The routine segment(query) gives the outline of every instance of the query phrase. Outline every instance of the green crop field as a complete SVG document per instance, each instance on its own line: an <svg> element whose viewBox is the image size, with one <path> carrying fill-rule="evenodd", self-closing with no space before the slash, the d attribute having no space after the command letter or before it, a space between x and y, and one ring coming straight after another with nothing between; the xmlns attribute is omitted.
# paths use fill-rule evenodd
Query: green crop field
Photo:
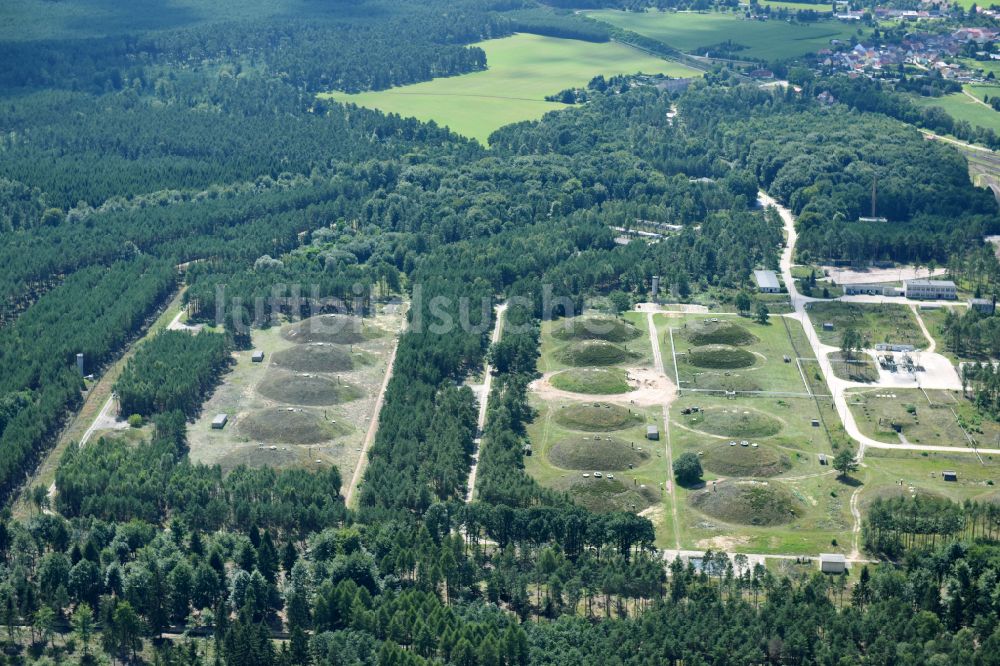
<svg viewBox="0 0 1000 666"><path fill-rule="evenodd" d="M487 54L488 70L385 90L351 95L335 92L320 96L428 121L432 120L460 134L474 138L485 144L493 131L507 124L539 118L547 112L567 108L564 104L545 101L545 97L570 87L583 86L597 74L659 73L680 77L698 76L702 73L675 62L666 61L618 43L595 43L525 34L477 43Z"/></svg>
<svg viewBox="0 0 1000 666"><path fill-rule="evenodd" d="M685 52L695 51L702 47L711 46L730 40L747 48L738 52L740 56L770 60L793 58L829 47L831 39L847 40L856 33L856 27L833 21L824 21L808 24L796 24L775 20L766 22L745 20L741 14L723 13L693 13L659 12L633 13L614 10L587 13L590 17L608 22L618 27L630 30Z"/></svg>
<svg viewBox="0 0 1000 666"><path fill-rule="evenodd" d="M965 121L973 125L1000 132L1000 113L980 102L963 93L955 93L935 98L929 97L912 96L914 103L921 107L930 107L934 106L942 108L957 121Z"/></svg>
<svg viewBox="0 0 1000 666"><path fill-rule="evenodd" d="M788 2L781 0L758 0L758 3L763 6L769 6L773 9L786 9L791 11L810 10L820 13L831 13L832 3L826 3L818 4L802 2ZM745 4L741 4L741 9L748 7L749 5Z"/></svg>

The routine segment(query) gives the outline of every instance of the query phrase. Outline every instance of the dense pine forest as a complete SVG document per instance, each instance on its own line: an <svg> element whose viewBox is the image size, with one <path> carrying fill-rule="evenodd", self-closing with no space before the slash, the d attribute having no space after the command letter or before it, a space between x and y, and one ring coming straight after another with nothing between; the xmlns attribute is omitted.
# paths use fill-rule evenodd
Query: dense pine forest
<svg viewBox="0 0 1000 666"><path fill-rule="evenodd" d="M734 294L748 286L753 268L776 268L783 239L780 220L755 205L759 188L770 192L800 215L802 252L811 258L946 261L955 253L975 252L998 223L994 199L969 183L961 157L899 121L844 106L823 108L809 95L751 87L721 68L676 93L633 82L590 93L587 104L495 131L487 148L436 125L315 99L316 91L380 89L489 67L475 41L522 31L599 41L617 37L585 20L520 1L396 2L307 2L299 13L63 39L10 41L0 47L0 327L0 489L9 504L21 490L33 500L28 518L0 518L0 638L3 663L328 664L507 666L530 664L824 664L998 664L997 515L988 507L902 501L879 504L864 531L871 548L895 560L861 572L856 582L808 573L787 577L708 554L700 568L662 560L650 520L628 512L593 513L537 483L523 471L541 320L577 312L592 298L645 296L654 273L679 294ZM366 315L384 299L403 296L413 298L355 509L341 495L348 471L206 466L188 458L187 426L230 363L230 351L250 347L248 330L332 310ZM115 384L121 410L153 421L148 438L111 437L65 449L53 489L23 487L85 394L75 355L84 353L87 373L101 374L140 334L182 285L191 320L219 324L218 333L163 332L140 345ZM495 368L474 502L465 501L476 432L477 399L465 382L487 357ZM631 227L640 219L676 226L657 243L616 243L615 227ZM890 226L861 226L874 177ZM489 346L494 303L510 300L502 342ZM469 326L440 331L420 323L461 316L461 298L471 303ZM268 298L258 311L237 307Z"/></svg>

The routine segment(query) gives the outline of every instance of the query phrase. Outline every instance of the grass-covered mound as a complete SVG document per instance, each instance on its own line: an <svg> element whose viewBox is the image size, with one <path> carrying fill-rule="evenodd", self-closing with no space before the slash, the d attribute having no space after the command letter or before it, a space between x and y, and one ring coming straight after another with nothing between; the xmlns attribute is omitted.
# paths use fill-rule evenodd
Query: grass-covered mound
<svg viewBox="0 0 1000 666"><path fill-rule="evenodd" d="M372 360L371 355L364 352L352 351L339 345L318 343L319 344L302 344L276 352L272 356L272 364L291 371L300 372L344 372L349 371L360 365L370 364Z"/></svg>
<svg viewBox="0 0 1000 666"><path fill-rule="evenodd" d="M295 405L324 406L346 403L360 398L365 394L360 388L348 383L310 374L297 374L282 372L273 372L268 374L258 386L257 390L262 396L277 401Z"/></svg>
<svg viewBox="0 0 1000 666"><path fill-rule="evenodd" d="M555 417L556 422L563 426L571 429L592 432L600 432L618 430L635 425L641 422L641 417L623 406L602 402L582 403L565 405L556 410Z"/></svg>
<svg viewBox="0 0 1000 666"><path fill-rule="evenodd" d="M713 407L688 415L682 415L683 423L689 427L716 435L730 437L754 438L771 436L777 434L782 428L781 421L763 412L747 407L723 408Z"/></svg>
<svg viewBox="0 0 1000 666"><path fill-rule="evenodd" d="M798 500L783 486L774 482L731 482L720 484L716 489L709 487L691 495L689 501L695 508L709 516L725 522L753 526L769 526L783 524L794 521L802 514L802 508Z"/></svg>
<svg viewBox="0 0 1000 666"><path fill-rule="evenodd" d="M636 355L615 344L600 340L590 340L572 343L559 350L555 355L558 360L567 365L579 367L617 365L636 357Z"/></svg>
<svg viewBox="0 0 1000 666"><path fill-rule="evenodd" d="M629 442L617 438L573 436L556 442L548 451L548 458L552 464L563 469L574 470L616 471L628 469L630 464L637 467L649 459L649 452L645 449L640 451ZM640 443L639 448L643 448Z"/></svg>
<svg viewBox="0 0 1000 666"><path fill-rule="evenodd" d="M712 372L703 372L694 377L689 386L694 388L718 391L760 391L764 388L751 376L730 373Z"/></svg>
<svg viewBox="0 0 1000 666"><path fill-rule="evenodd" d="M327 314L312 317L293 324L282 327L281 335L284 339L298 343L316 343L355 344L386 335L385 331L371 324L362 318L344 315Z"/></svg>
<svg viewBox="0 0 1000 666"><path fill-rule="evenodd" d="M641 331L629 322L609 317L599 316L583 316L557 322L553 327L552 334L557 339L570 341L597 340L620 343L635 339L641 335Z"/></svg>
<svg viewBox="0 0 1000 666"><path fill-rule="evenodd" d="M708 345L694 348L684 356L688 363L697 367L712 369L734 369L751 367L755 364L756 358L754 354L744 349L727 345Z"/></svg>
<svg viewBox="0 0 1000 666"><path fill-rule="evenodd" d="M583 478L581 474L575 473L565 479L561 479L557 487L562 490L567 490L576 504L594 512L630 511L639 512L659 502L660 496L658 490L649 486L642 488L633 485L631 480L610 479Z"/></svg>
<svg viewBox="0 0 1000 666"><path fill-rule="evenodd" d="M714 474L729 477L769 477L778 475L791 468L791 460L771 447L763 445L756 447L730 446L726 441L707 448L702 459L703 466Z"/></svg>
<svg viewBox="0 0 1000 666"><path fill-rule="evenodd" d="M552 376L550 382L557 389L576 393L602 395L619 394L632 390L625 378L624 370L616 368L578 368L561 372Z"/></svg>
<svg viewBox="0 0 1000 666"><path fill-rule="evenodd" d="M757 337L739 323L732 321L725 320L714 322L692 322L688 324L683 333L684 338L694 346L719 345L726 345L735 346L752 344L758 341Z"/></svg>
<svg viewBox="0 0 1000 666"><path fill-rule="evenodd" d="M351 426L343 422L332 423L324 419L322 413L313 410L297 408L270 408L256 411L241 419L238 424L239 432L244 436L255 441L271 443L310 444L326 441L346 434L352 431Z"/></svg>

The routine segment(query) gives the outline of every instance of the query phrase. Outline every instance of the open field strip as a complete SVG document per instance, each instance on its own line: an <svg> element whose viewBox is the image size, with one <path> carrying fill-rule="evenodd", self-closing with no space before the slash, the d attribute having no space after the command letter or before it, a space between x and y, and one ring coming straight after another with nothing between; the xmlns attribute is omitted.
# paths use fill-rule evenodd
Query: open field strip
<svg viewBox="0 0 1000 666"><path fill-rule="evenodd" d="M939 107L943 109L957 121L964 121L973 125L1000 132L1000 113L986 105L976 98L963 92L959 92L939 97L923 97L915 95L911 96L912 101L919 107Z"/></svg>
<svg viewBox="0 0 1000 666"><path fill-rule="evenodd" d="M663 407L672 394L672 383L658 371L652 350L646 314L629 311L620 320L601 315L596 321L614 324L598 333L577 323L596 319L589 314L574 319L542 322L542 352L537 366L543 377L532 384L531 402L538 415L528 428L533 454L525 459L525 470L544 486L568 492L577 503L597 512L622 510L638 512L652 519L659 535L672 533L672 514L664 504L669 472L668 452L660 443L646 439L647 426L664 427ZM618 390L617 385L609 386L595 370L622 374L625 391L613 393L592 391ZM552 383L566 373L574 373L576 391L556 389Z"/></svg>
<svg viewBox="0 0 1000 666"><path fill-rule="evenodd" d="M731 41L746 48L735 51L732 57L774 60L796 57L830 47L830 39L848 40L856 34L856 26L850 26L831 20L805 24L796 24L775 20L764 22L743 19L743 13L703 12L664 12L655 10L644 12L628 12L616 10L587 11L588 16L637 33L684 52L692 52ZM828 12L829 6L818 5L810 8Z"/></svg>
<svg viewBox="0 0 1000 666"><path fill-rule="evenodd" d="M235 352L235 364L206 403L199 418L187 428L192 461L221 465L225 472L239 465L318 468L334 465L341 471L344 492L352 499L364 467L364 452L376 435L379 407L405 317L403 310L394 308L361 320L340 315L325 315L252 332L254 350L264 352L264 363L252 363L250 351ZM229 422L221 431L211 428L212 417L220 413L229 415Z"/></svg>
<svg viewBox="0 0 1000 666"><path fill-rule="evenodd" d="M568 108L565 104L545 101L545 97L567 88L584 86L596 75L659 73L677 77L701 76L701 72L676 62L667 61L619 43L596 43L517 33L513 36L477 43L487 54L487 70L384 90L350 95L338 92L324 93L320 97L431 121L486 144L490 133L505 125L539 118L547 112Z"/></svg>

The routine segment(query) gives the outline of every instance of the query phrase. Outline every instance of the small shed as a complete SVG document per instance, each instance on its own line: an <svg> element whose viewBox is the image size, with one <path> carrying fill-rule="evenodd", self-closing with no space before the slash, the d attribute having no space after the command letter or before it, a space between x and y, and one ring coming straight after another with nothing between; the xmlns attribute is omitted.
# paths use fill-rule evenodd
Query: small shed
<svg viewBox="0 0 1000 666"><path fill-rule="evenodd" d="M817 428L820 426L820 421L817 419L812 419L811 422L811 426Z"/></svg>
<svg viewBox="0 0 1000 666"><path fill-rule="evenodd" d="M942 471L942 477L944 481L957 482L957 472L948 470Z"/></svg>
<svg viewBox="0 0 1000 666"><path fill-rule="evenodd" d="M828 459L826 455L821 453L819 454L818 455L818 460L820 465L827 465L828 461Z"/></svg>
<svg viewBox="0 0 1000 666"><path fill-rule="evenodd" d="M659 440L659 431L657 425L648 425L646 432L646 438L649 440Z"/></svg>
<svg viewBox="0 0 1000 666"><path fill-rule="evenodd" d="M262 363L265 357L265 356L263 351L255 351L252 355L251 359L253 363Z"/></svg>
<svg viewBox="0 0 1000 666"><path fill-rule="evenodd" d="M228 415L224 413L220 413L215 416L212 421L211 425L212 429L218 429L220 430L224 428L228 422Z"/></svg>
<svg viewBox="0 0 1000 666"><path fill-rule="evenodd" d="M822 573L841 574L846 571L846 557L842 554L820 554L819 558L820 564L820 569Z"/></svg>
<svg viewBox="0 0 1000 666"><path fill-rule="evenodd" d="M823 330L828 332L834 330L834 324L831 322L824 322L822 326L823 326Z"/></svg>

